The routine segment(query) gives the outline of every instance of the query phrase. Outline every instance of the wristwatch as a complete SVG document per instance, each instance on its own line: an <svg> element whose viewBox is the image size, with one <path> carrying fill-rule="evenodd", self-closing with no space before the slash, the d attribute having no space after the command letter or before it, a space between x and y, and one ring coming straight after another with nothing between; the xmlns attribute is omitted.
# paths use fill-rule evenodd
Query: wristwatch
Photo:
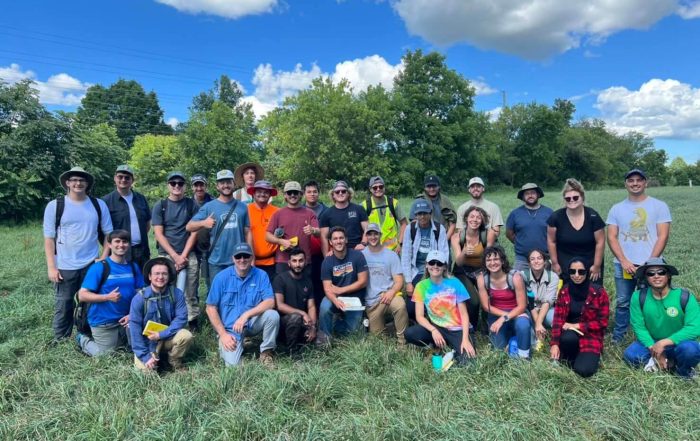
<svg viewBox="0 0 700 441"><path fill-rule="evenodd" d="M509 318L508 314L506 314L502 316L504 320L504 322L508 322L510 318Z"/></svg>

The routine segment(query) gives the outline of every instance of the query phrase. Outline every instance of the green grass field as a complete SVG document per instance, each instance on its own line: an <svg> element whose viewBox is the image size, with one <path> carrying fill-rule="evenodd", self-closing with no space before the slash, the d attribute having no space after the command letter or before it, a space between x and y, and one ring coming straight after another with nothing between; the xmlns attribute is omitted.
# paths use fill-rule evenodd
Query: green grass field
<svg viewBox="0 0 700 441"><path fill-rule="evenodd" d="M49 346L54 295L46 276L40 224L36 223L20 227L0 227L3 250L0 271L0 439L112 440L117 439L182 440L255 439L298 440L367 439L461 440L466 439L507 440L601 439L610 440L700 440L700 381L687 382L665 374L648 374L630 369L621 360L622 348L606 346L600 373L584 381L568 369L551 365L546 352L536 353L532 362L510 361L503 352L490 350L484 338L478 338L478 360L469 367L435 375L425 354L417 350L397 350L389 340L368 337L344 340L326 352L309 350L299 362L279 356L276 370L265 370L249 356L240 368L226 370L217 356L214 334L208 326L196 336L195 345L187 360L190 371L147 378L133 371L131 355L123 353L94 360L80 355L73 340L54 347ZM696 260L700 223L700 191L694 188L657 188L648 192L670 204L674 220L666 257L682 271L674 283L700 292L700 266ZM589 192L587 202L605 217L611 205L626 196L624 190ZM501 205L504 216L519 203L514 193L485 196ZM606 289L614 299L611 254L606 250ZM551 192L541 201L553 208L560 207L560 194ZM455 204L466 198L453 197Z"/></svg>

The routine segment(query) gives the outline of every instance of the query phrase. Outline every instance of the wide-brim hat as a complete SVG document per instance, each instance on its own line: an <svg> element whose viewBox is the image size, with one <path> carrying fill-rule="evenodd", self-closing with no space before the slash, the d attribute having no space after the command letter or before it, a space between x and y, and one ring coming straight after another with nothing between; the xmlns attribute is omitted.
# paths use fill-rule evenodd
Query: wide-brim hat
<svg viewBox="0 0 700 441"><path fill-rule="evenodd" d="M176 283L177 273L173 262L165 257L159 256L149 260L144 264L143 271L143 276L146 284L150 284L150 271L154 265L158 264L161 265L165 265L168 269L169 277L168 284L172 284Z"/></svg>
<svg viewBox="0 0 700 441"><path fill-rule="evenodd" d="M92 190L94 183L94 178L91 174L86 171L81 167L76 166L65 172L60 175L59 180L63 188L67 191L68 189L66 182L70 177L75 176L79 176L83 178L87 181L87 187L86 192L90 192Z"/></svg>
<svg viewBox="0 0 700 441"><path fill-rule="evenodd" d="M537 184L533 183L525 183L521 188L517 194L517 199L518 199L522 200L524 192L528 190L536 190L537 193L539 198L545 197L543 191Z"/></svg>
<svg viewBox="0 0 700 441"><path fill-rule="evenodd" d="M244 171L250 168L254 169L256 174L255 181L264 179L264 171L261 165L257 163L253 162L248 162L238 166L234 172L234 182L237 187L243 187L244 185L243 175Z"/></svg>
<svg viewBox="0 0 700 441"><path fill-rule="evenodd" d="M641 266L636 270L635 276L637 279L641 279L645 278L645 273L648 268L653 267L662 267L666 268L670 275L679 275L677 268L667 263L664 259L659 257L655 257L648 260Z"/></svg>
<svg viewBox="0 0 700 441"><path fill-rule="evenodd" d="M270 182L265 180L257 180L252 187L246 190L249 195L254 195L256 189L260 189L270 191L270 195L274 197L278 194L277 188L274 188Z"/></svg>

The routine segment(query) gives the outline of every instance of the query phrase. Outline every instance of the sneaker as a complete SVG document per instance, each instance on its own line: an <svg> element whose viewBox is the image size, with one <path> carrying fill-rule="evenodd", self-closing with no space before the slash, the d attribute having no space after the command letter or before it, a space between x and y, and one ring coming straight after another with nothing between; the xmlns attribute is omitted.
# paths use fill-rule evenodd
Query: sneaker
<svg viewBox="0 0 700 441"><path fill-rule="evenodd" d="M274 362L272 352L272 350L268 350L261 352L259 359L260 362L264 367L269 368L274 368Z"/></svg>

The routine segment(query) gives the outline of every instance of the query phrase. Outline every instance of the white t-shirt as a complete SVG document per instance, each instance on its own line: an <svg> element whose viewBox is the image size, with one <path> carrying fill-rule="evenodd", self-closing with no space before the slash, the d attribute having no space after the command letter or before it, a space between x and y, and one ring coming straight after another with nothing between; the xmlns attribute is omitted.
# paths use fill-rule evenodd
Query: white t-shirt
<svg viewBox="0 0 700 441"><path fill-rule="evenodd" d="M672 222L670 211L666 203L649 196L640 202L632 202L628 198L614 205L608 214L606 224L618 226L618 239L623 252L626 258L636 265L640 265L648 260L658 239L656 224ZM619 263L616 257L615 261Z"/></svg>
<svg viewBox="0 0 700 441"><path fill-rule="evenodd" d="M128 195L123 197L127 203L129 208L130 216L131 246L138 245L141 243L141 235L137 216L133 204L133 192L130 192Z"/></svg>
<svg viewBox="0 0 700 441"><path fill-rule="evenodd" d="M463 219L464 215L469 207L473 205L483 209L489 217L489 221L486 228L491 228L495 226L503 226L504 222L501 213L500 208L494 203L485 199L482 199L477 203L470 199L459 207L457 211L457 219L456 228L461 229L467 228Z"/></svg>
<svg viewBox="0 0 700 441"><path fill-rule="evenodd" d="M374 305L379 301L381 293L389 289L394 285L393 276L397 274L402 274L402 270L400 260L398 256L394 251L384 248L379 253L371 252L367 246L362 252L367 262L369 279L365 301L366 306L370 307Z"/></svg>

